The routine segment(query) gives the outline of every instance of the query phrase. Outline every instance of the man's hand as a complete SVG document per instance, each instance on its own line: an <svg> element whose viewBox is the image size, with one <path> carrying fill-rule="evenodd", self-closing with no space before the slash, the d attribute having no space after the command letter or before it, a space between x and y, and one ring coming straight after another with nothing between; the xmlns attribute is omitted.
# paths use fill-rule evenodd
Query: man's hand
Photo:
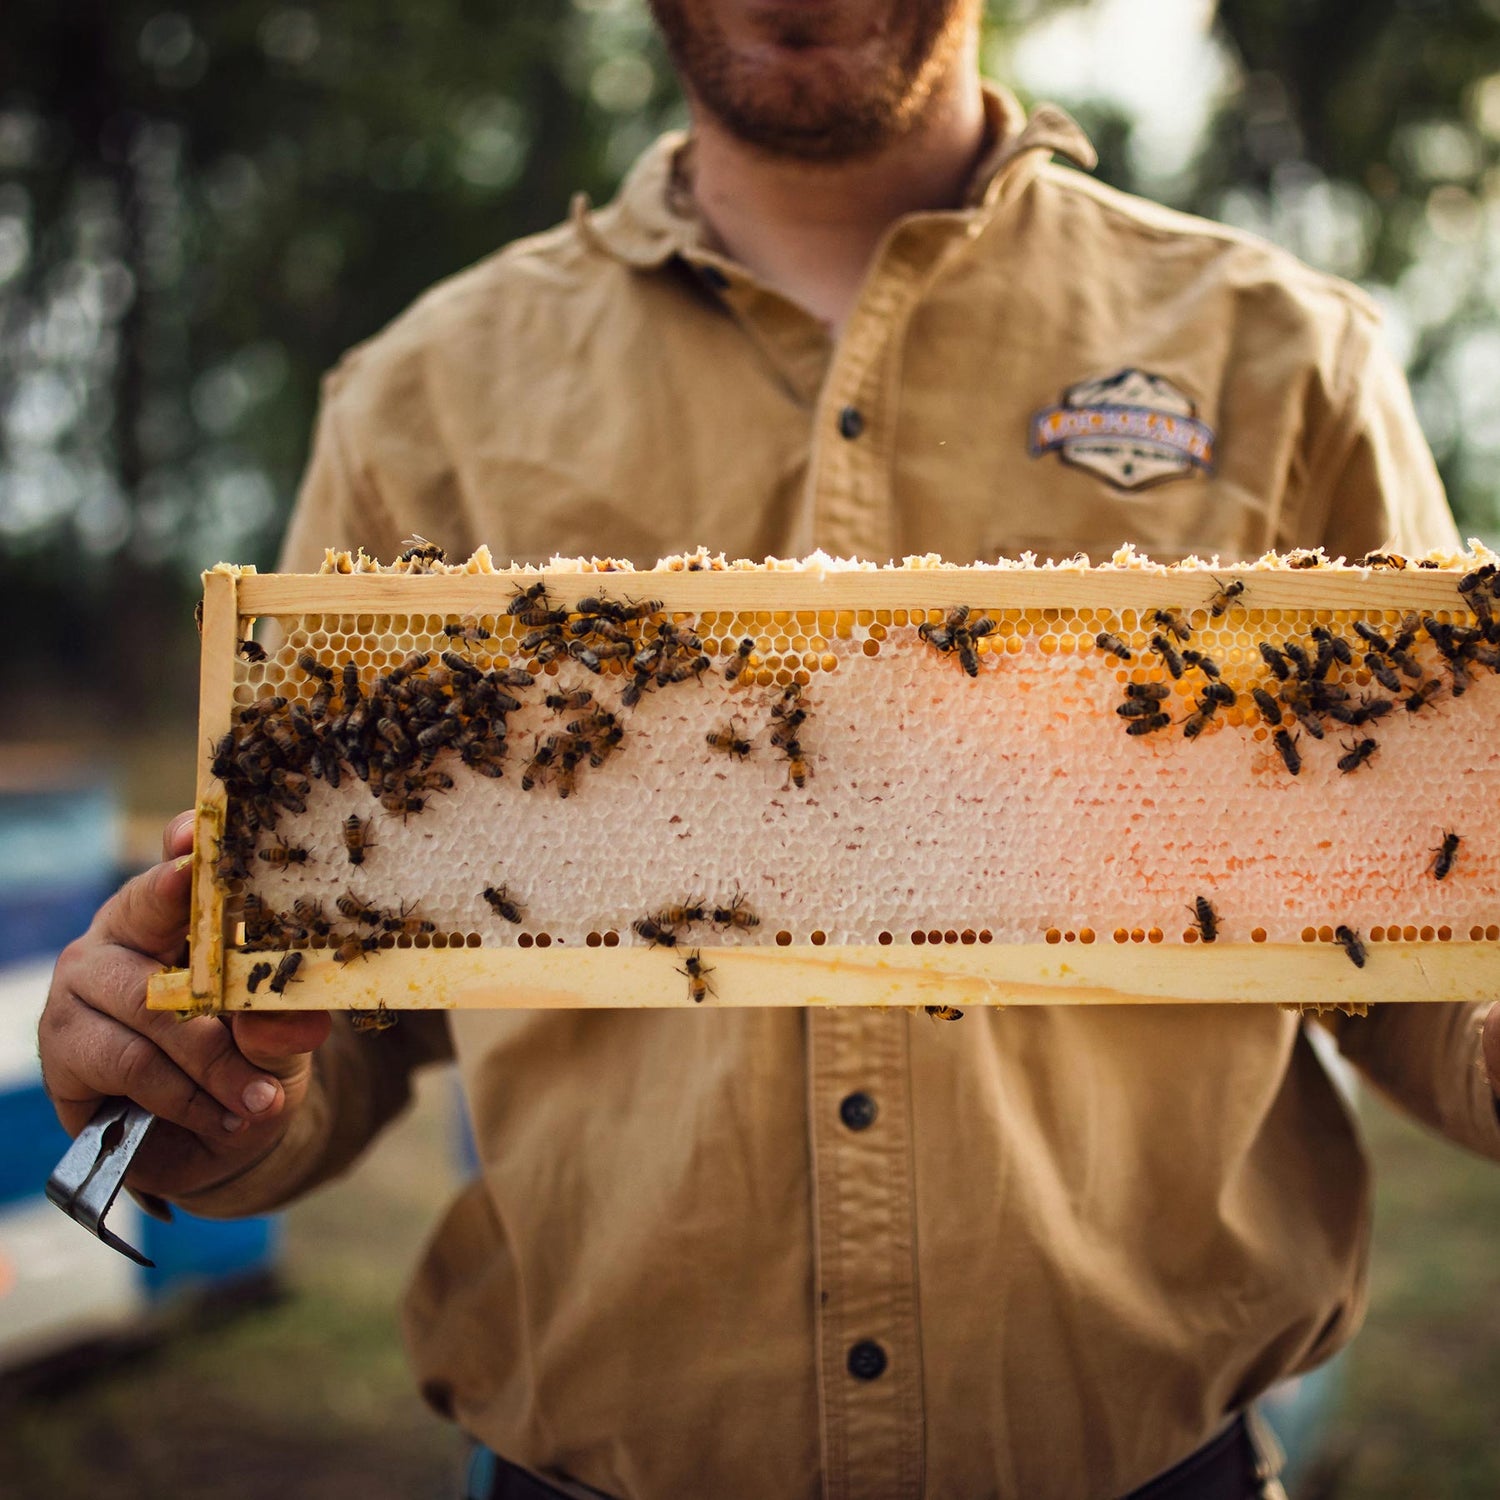
<svg viewBox="0 0 1500 1500"><path fill-rule="evenodd" d="M127 1185L168 1199L207 1188L241 1172L274 1150L307 1092L314 1052L331 1030L327 1012L241 1013L228 1025L215 1016L179 1020L174 1014L146 1009L147 979L164 966L181 962L189 915L192 814L181 814L164 831L163 862L128 883L100 909L86 934L68 946L59 959L39 1026L39 1048L45 1086L64 1128L76 1136L107 1095L126 1096L160 1118L133 1165Z"/></svg>

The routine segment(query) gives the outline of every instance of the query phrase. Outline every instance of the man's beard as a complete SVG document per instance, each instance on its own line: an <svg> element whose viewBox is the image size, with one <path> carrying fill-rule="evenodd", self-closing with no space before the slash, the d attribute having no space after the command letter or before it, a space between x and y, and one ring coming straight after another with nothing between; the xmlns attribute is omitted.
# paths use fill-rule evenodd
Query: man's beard
<svg viewBox="0 0 1500 1500"><path fill-rule="evenodd" d="M828 56L781 71L738 53L707 9L691 0L649 0L678 74L697 101L737 138L769 154L829 163L869 156L909 132L921 120L965 38L973 0L894 0L890 27L867 42L848 48L827 47ZM820 44L816 20L789 6L772 27L776 45L794 56Z"/></svg>

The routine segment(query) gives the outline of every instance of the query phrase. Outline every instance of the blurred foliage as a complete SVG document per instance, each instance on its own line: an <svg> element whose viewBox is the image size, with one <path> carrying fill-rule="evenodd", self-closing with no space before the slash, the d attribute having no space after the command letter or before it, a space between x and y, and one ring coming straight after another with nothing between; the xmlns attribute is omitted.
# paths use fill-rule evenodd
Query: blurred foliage
<svg viewBox="0 0 1500 1500"><path fill-rule="evenodd" d="M435 280L561 215L574 188L604 196L643 144L682 112L642 4L626 0L428 0L330 0L316 6L268 0L68 0L13 0L0 10L0 631L61 618L151 640L151 614L218 557L268 562L302 463L321 371ZM1067 99L1100 144L1104 178L1268 234L1318 265L1364 282L1382 299L1462 520L1492 534L1500 521L1500 285L1494 254L1500 239L1500 0L1222 0L1215 25L1226 82L1191 163L1165 178L1143 166L1137 119L1100 90ZM1105 12L1119 1L1007 0L991 6L991 49L1068 14Z"/></svg>

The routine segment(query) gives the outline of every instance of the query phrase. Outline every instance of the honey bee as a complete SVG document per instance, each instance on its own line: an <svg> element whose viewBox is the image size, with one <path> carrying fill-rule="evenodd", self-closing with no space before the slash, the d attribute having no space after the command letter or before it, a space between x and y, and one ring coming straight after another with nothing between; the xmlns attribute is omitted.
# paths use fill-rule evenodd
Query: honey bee
<svg viewBox="0 0 1500 1500"><path fill-rule="evenodd" d="M1194 712L1185 719L1182 726L1184 737L1188 739L1195 739L1212 723L1215 705L1205 703L1200 699Z"/></svg>
<svg viewBox="0 0 1500 1500"><path fill-rule="evenodd" d="M281 959L269 984L270 992L277 994L283 994L290 983L300 981L296 979L296 974L303 961L303 953L294 950L285 954Z"/></svg>
<svg viewBox="0 0 1500 1500"><path fill-rule="evenodd" d="M385 933L410 937L415 937L431 933L437 929L435 922L417 915L415 902L409 909L404 903L398 915L385 917L380 924Z"/></svg>
<svg viewBox="0 0 1500 1500"><path fill-rule="evenodd" d="M373 1032L377 1033L385 1031L396 1025L398 1019L397 1015L389 1010L384 1001L379 1001L375 1010L348 1009L349 1024L353 1030L360 1033Z"/></svg>
<svg viewBox="0 0 1500 1500"><path fill-rule="evenodd" d="M269 848L258 851L257 857L274 868L283 868L287 866L305 864L309 857L309 851L304 847L287 845L278 837L276 843Z"/></svg>
<svg viewBox="0 0 1500 1500"><path fill-rule="evenodd" d="M1180 642L1185 642L1190 639L1192 633L1190 628L1177 611L1158 609L1153 611L1149 617L1151 621Z"/></svg>
<svg viewBox="0 0 1500 1500"><path fill-rule="evenodd" d="M1457 586L1460 593L1466 596L1473 594L1484 584L1496 576L1497 570L1495 564L1485 564L1463 575Z"/></svg>
<svg viewBox="0 0 1500 1500"><path fill-rule="evenodd" d="M369 820L362 820L355 814L351 813L343 823L342 836L349 862L355 866L364 863L366 850L375 847L369 838Z"/></svg>
<svg viewBox="0 0 1500 1500"><path fill-rule="evenodd" d="M357 933L351 933L341 939L334 951L334 960L342 965L346 965L360 958L365 957L379 946L380 938L374 934L362 937Z"/></svg>
<svg viewBox="0 0 1500 1500"><path fill-rule="evenodd" d="M1306 651L1297 642L1288 640L1284 642L1281 649L1285 657L1289 659L1298 676L1304 680L1314 675L1312 662Z"/></svg>
<svg viewBox="0 0 1500 1500"><path fill-rule="evenodd" d="M1378 748L1378 742L1371 738L1365 738L1351 744L1346 743L1342 745L1346 753L1338 759L1338 769L1345 774L1352 772L1368 761Z"/></svg>
<svg viewBox="0 0 1500 1500"><path fill-rule="evenodd" d="M505 920L517 924L524 920L525 906L511 896L507 884L498 887L490 886L485 888L482 894L488 905Z"/></svg>
<svg viewBox="0 0 1500 1500"><path fill-rule="evenodd" d="M294 918L308 934L323 937L330 933L331 925L325 917L320 903L309 897L300 897L294 902L293 911Z"/></svg>
<svg viewBox="0 0 1500 1500"><path fill-rule="evenodd" d="M414 563L426 565L443 562L445 558L444 549L415 533L403 543L403 549L398 556L398 561L410 564Z"/></svg>
<svg viewBox="0 0 1500 1500"><path fill-rule="evenodd" d="M255 993L260 983L271 976L274 967L268 962L259 962L252 967L247 977L246 988L249 993Z"/></svg>
<svg viewBox="0 0 1500 1500"><path fill-rule="evenodd" d="M636 934L646 940L651 946L674 947L678 941L678 935L658 917L647 916L633 920L632 927Z"/></svg>
<svg viewBox="0 0 1500 1500"><path fill-rule="evenodd" d="M580 688L564 693L552 693L547 695L544 700L547 707L558 713L581 710L589 706L594 700L592 691L586 688Z"/></svg>
<svg viewBox="0 0 1500 1500"><path fill-rule="evenodd" d="M261 897L252 891L243 898L243 917L245 928L245 940L249 943L258 943L265 937L268 927L268 912Z"/></svg>
<svg viewBox="0 0 1500 1500"><path fill-rule="evenodd" d="M928 1005L923 1007L924 1012L935 1021L955 1021L963 1017L964 1011L957 1007L949 1005Z"/></svg>
<svg viewBox="0 0 1500 1500"><path fill-rule="evenodd" d="M474 645L493 638L490 632L475 621L465 621L445 623L442 633L451 641Z"/></svg>
<svg viewBox="0 0 1500 1500"><path fill-rule="evenodd" d="M1273 742L1288 772L1295 776L1300 772L1302 762L1298 748L1298 737L1290 734L1285 728L1278 728L1273 735Z"/></svg>
<svg viewBox="0 0 1500 1500"><path fill-rule="evenodd" d="M713 748L728 755L731 759L744 759L750 754L752 746L750 741L741 737L732 722L719 729L706 733L706 742Z"/></svg>
<svg viewBox="0 0 1500 1500"><path fill-rule="evenodd" d="M310 651L302 651L297 658L297 666L304 674L315 678L324 683L332 683L335 674L332 669L318 660Z"/></svg>
<svg viewBox="0 0 1500 1500"><path fill-rule="evenodd" d="M519 617L547 607L547 591L545 581L541 580L524 589L519 588L508 604L505 612L508 616Z"/></svg>
<svg viewBox="0 0 1500 1500"><path fill-rule="evenodd" d="M1142 698L1128 698L1116 707L1117 715L1129 719L1138 719L1160 712L1158 703L1150 699Z"/></svg>
<svg viewBox="0 0 1500 1500"><path fill-rule="evenodd" d="M1380 655L1372 651L1365 654L1363 659L1365 665L1378 682L1390 692L1402 692L1402 685L1394 670Z"/></svg>
<svg viewBox="0 0 1500 1500"><path fill-rule="evenodd" d="M1237 695L1234 689L1227 684L1220 681L1210 681L1203 689L1200 702L1220 707L1233 707L1237 701Z"/></svg>
<svg viewBox="0 0 1500 1500"><path fill-rule="evenodd" d="M1384 568L1398 571L1407 568L1407 560L1399 554L1375 551L1365 553L1358 561L1358 566L1366 568Z"/></svg>
<svg viewBox="0 0 1500 1500"><path fill-rule="evenodd" d="M1384 654L1390 650L1390 643L1377 627L1364 620L1356 620L1352 622L1353 631L1374 651Z"/></svg>
<svg viewBox="0 0 1500 1500"><path fill-rule="evenodd" d="M1133 659L1132 653L1126 644L1119 636L1107 631L1100 631L1095 638L1095 644L1101 650L1123 661L1129 661Z"/></svg>
<svg viewBox="0 0 1500 1500"><path fill-rule="evenodd" d="M427 801L424 797L411 794L403 790L398 789L382 794L380 804L385 811L400 816L404 825L409 815L419 813L424 810Z"/></svg>
<svg viewBox="0 0 1500 1500"><path fill-rule="evenodd" d="M1285 556L1286 565L1294 569L1306 569L1319 567L1323 559L1318 551L1306 549L1297 549Z"/></svg>
<svg viewBox="0 0 1500 1500"><path fill-rule="evenodd" d="M345 893L336 899L337 910L347 919L373 926L379 925L383 917L382 911L348 888Z"/></svg>
<svg viewBox="0 0 1500 1500"><path fill-rule="evenodd" d="M1132 682L1125 685L1124 691L1128 698L1159 702L1166 699L1172 691L1167 684L1155 682Z"/></svg>
<svg viewBox="0 0 1500 1500"><path fill-rule="evenodd" d="M966 674L973 678L977 678L979 667L979 662L977 652L966 632L961 632L959 637L955 643L961 665Z"/></svg>
<svg viewBox="0 0 1500 1500"><path fill-rule="evenodd" d="M239 653L248 661L254 663L262 663L268 660L268 654L263 646L249 638L238 641L237 646Z"/></svg>
<svg viewBox="0 0 1500 1500"><path fill-rule="evenodd" d="M1365 947L1357 932L1342 924L1335 928L1335 939L1343 948L1352 963L1361 970L1365 965L1367 955Z"/></svg>
<svg viewBox="0 0 1500 1500"><path fill-rule="evenodd" d="M1265 722L1273 726L1279 726L1282 722L1282 707L1275 697L1264 688L1254 687L1250 692Z"/></svg>
<svg viewBox="0 0 1500 1500"><path fill-rule="evenodd" d="M689 979L689 996L694 1003L701 1003L708 995L716 993L706 977L715 972L713 968L704 964L700 950L693 950L685 955L684 966L675 970Z"/></svg>
<svg viewBox="0 0 1500 1500"><path fill-rule="evenodd" d="M535 684L536 678L526 669L519 666L509 668L495 668L486 674L487 680L491 682L498 688L527 689Z"/></svg>
<svg viewBox="0 0 1500 1500"><path fill-rule="evenodd" d="M806 756L797 740L790 740L785 747L788 760L788 775L790 783L800 790L804 788L810 774Z"/></svg>
<svg viewBox="0 0 1500 1500"><path fill-rule="evenodd" d="M1156 712L1142 718L1133 719L1126 727L1126 733L1135 736L1141 736L1155 732L1168 726L1171 722L1170 716L1164 713Z"/></svg>
<svg viewBox="0 0 1500 1500"><path fill-rule="evenodd" d="M1194 924L1203 943L1214 943L1218 934L1218 917L1214 908L1207 898L1199 895L1190 909L1194 915Z"/></svg>
<svg viewBox="0 0 1500 1500"><path fill-rule="evenodd" d="M1286 682L1290 675L1290 670L1286 657L1274 646L1265 641L1258 643L1258 650L1265 663L1279 681Z"/></svg>
<svg viewBox="0 0 1500 1500"><path fill-rule="evenodd" d="M1203 653L1190 649L1184 649L1181 653L1183 661L1189 666L1196 668L1206 676L1215 680L1220 677L1220 671L1216 663Z"/></svg>
<svg viewBox="0 0 1500 1500"><path fill-rule="evenodd" d="M1151 648L1161 657L1171 676L1175 679L1181 679L1184 669L1184 661L1174 646L1160 632L1151 637Z"/></svg>
<svg viewBox="0 0 1500 1500"><path fill-rule="evenodd" d="M1311 632L1313 639L1318 642L1320 654L1326 651L1335 660L1345 665L1352 665L1352 653L1348 642L1322 625L1315 625Z"/></svg>
<svg viewBox="0 0 1500 1500"><path fill-rule="evenodd" d="M672 929L688 926L705 921L707 917L707 909L704 903L691 898L687 903L667 907L657 914L656 920L663 926Z"/></svg>
<svg viewBox="0 0 1500 1500"><path fill-rule="evenodd" d="M749 931L760 924L760 919L751 911L743 894L736 888L728 904L714 908L711 915L714 924L723 928Z"/></svg>
<svg viewBox="0 0 1500 1500"><path fill-rule="evenodd" d="M1433 851L1435 858L1431 868L1435 879L1442 880L1451 872L1461 838L1454 832L1445 832L1440 846Z"/></svg>
<svg viewBox="0 0 1500 1500"><path fill-rule="evenodd" d="M1414 713L1427 706L1441 689L1441 682L1437 679L1428 679L1411 691L1404 701L1408 713Z"/></svg>
<svg viewBox="0 0 1500 1500"><path fill-rule="evenodd" d="M729 664L725 670L725 681L735 682L742 673L754 648L754 638L745 636L739 642Z"/></svg>
<svg viewBox="0 0 1500 1500"><path fill-rule="evenodd" d="M1213 580L1217 587L1217 591L1212 597L1209 603L1210 618L1218 619L1228 611L1234 600L1243 594L1245 587L1243 580L1233 580L1227 585L1214 576Z"/></svg>

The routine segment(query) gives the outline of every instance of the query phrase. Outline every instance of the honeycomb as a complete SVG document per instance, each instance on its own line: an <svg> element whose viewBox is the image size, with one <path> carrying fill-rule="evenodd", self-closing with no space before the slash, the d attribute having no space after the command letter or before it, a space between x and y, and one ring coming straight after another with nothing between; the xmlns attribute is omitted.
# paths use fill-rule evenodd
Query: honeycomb
<svg viewBox="0 0 1500 1500"><path fill-rule="evenodd" d="M461 609L427 568L399 576L334 561L318 608L249 616L249 595L279 580L244 577L239 639L209 754L223 822L204 816L224 941L270 974L286 952L329 950L351 974L392 948L655 948L836 947L1049 946L1340 945L1361 964L1383 944L1496 943L1496 822L1500 820L1499 577L1479 553L1440 569L1244 568L963 570L931 566L832 573L838 596L819 608L821 572L756 571L752 598L743 567L628 573L575 564L541 573L469 570ZM340 604L341 591L369 582L365 605Z"/></svg>

